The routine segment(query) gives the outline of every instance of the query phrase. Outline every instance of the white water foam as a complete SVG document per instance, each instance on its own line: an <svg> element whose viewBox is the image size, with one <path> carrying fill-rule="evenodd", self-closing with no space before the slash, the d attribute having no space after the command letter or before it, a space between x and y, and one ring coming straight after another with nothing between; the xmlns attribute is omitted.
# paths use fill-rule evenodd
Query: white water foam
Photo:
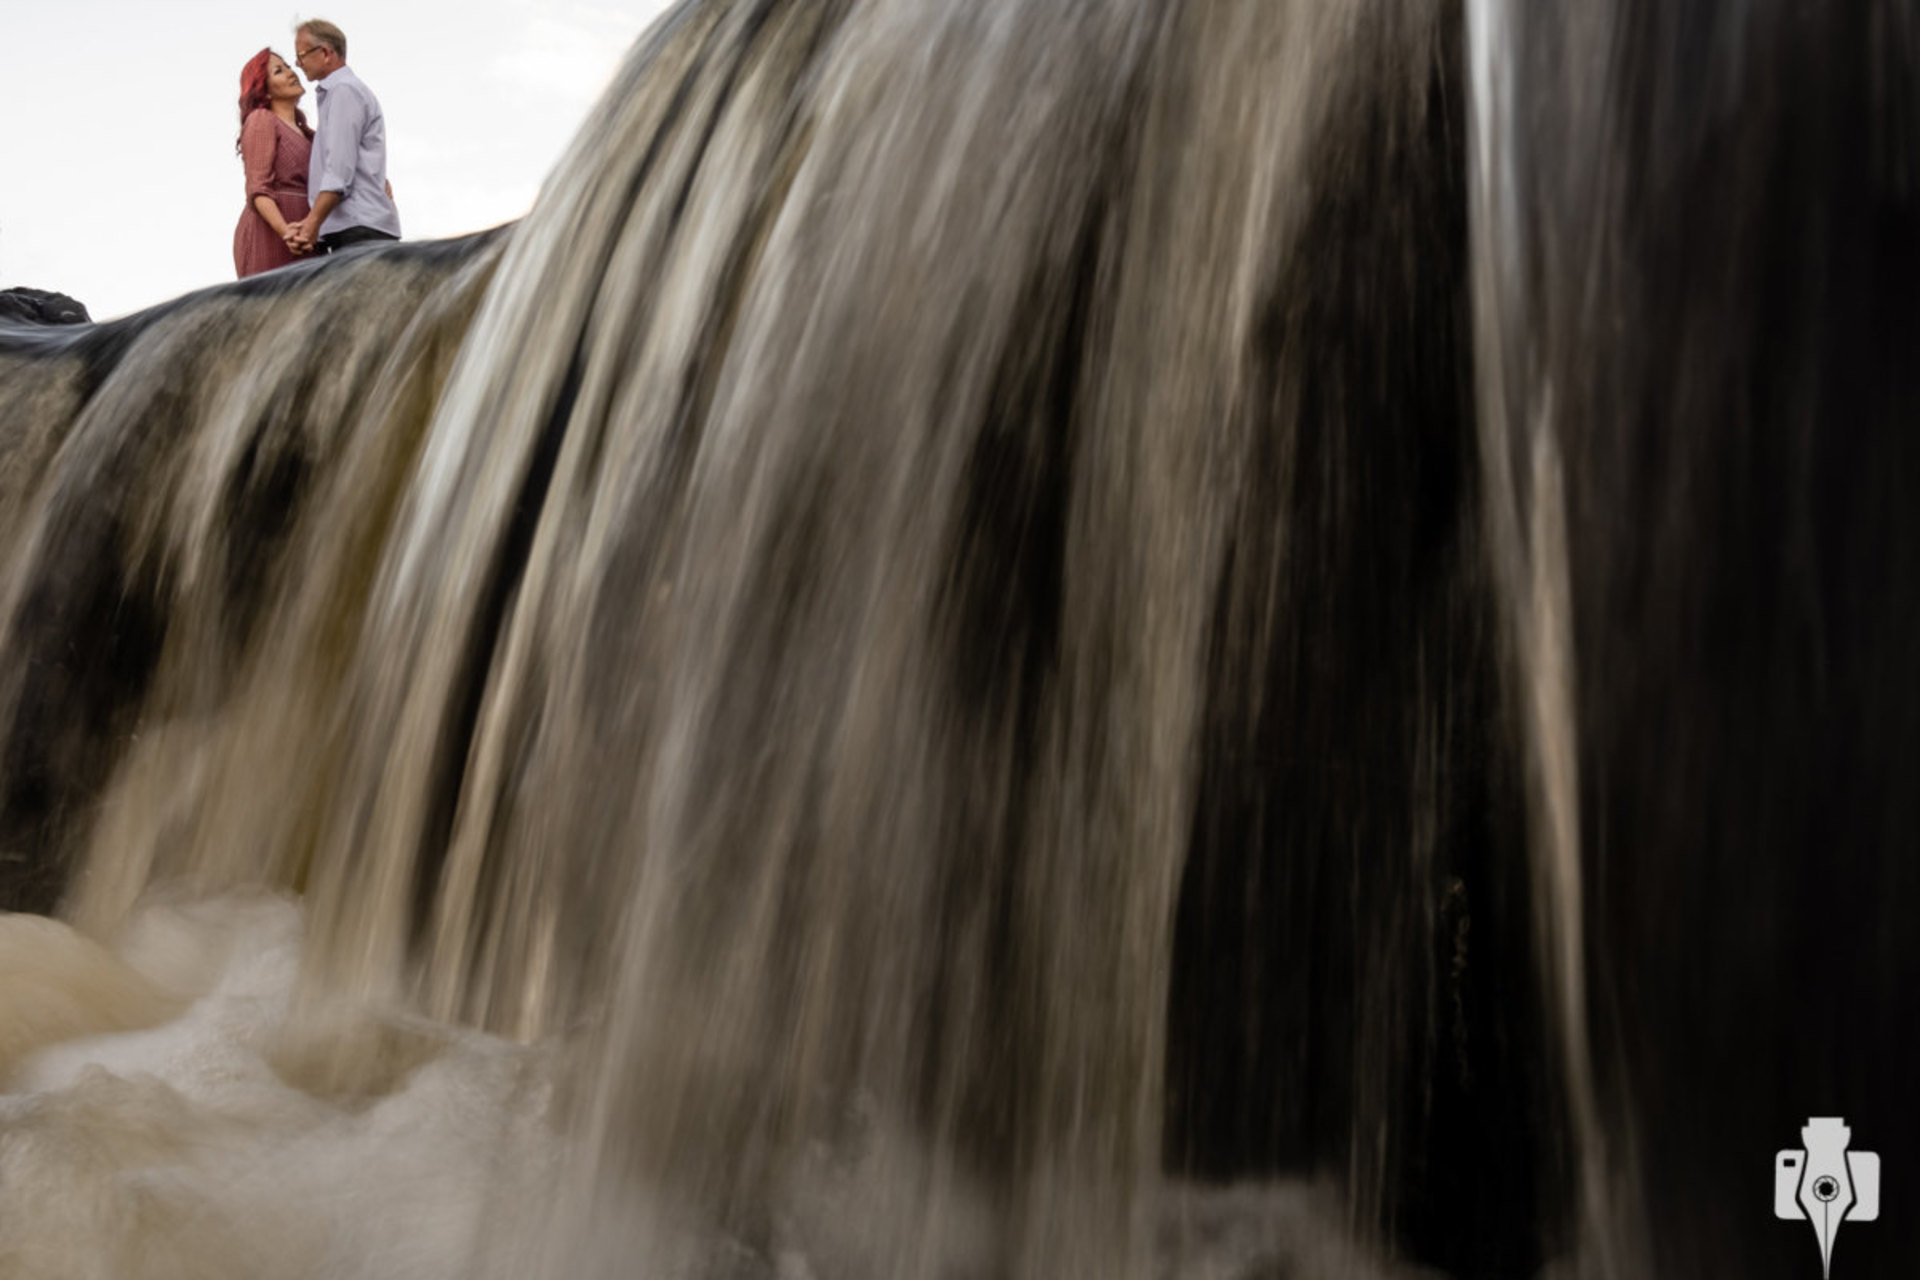
<svg viewBox="0 0 1920 1280"><path fill-rule="evenodd" d="M3 1280L446 1280L525 1273L564 1151L551 1122L551 1064L546 1053L471 1031L400 1019L391 1026L401 1044L374 1092L318 1093L302 1075L304 1037L292 1038L303 933L303 908L288 898L257 896L146 905L110 949L47 917L0 914L0 1269ZM1226 1280L1334 1275L1359 1280L1413 1276L1369 1256L1345 1237L1337 1197L1301 1182L1219 1189L1170 1188L1159 1218L1158 1275ZM696 1270L769 1280L831 1280L870 1273L859 1262L875 1231L906 1226L886 1184L912 1140L880 1124L844 1151L818 1150L797 1175L764 1249L712 1238L681 1261ZM991 1223L959 1219L940 1248L962 1275L991 1275Z"/></svg>
<svg viewBox="0 0 1920 1280"><path fill-rule="evenodd" d="M0 916L0 960L38 954L34 973L11 962L0 974L0 1023L21 1040L36 1026L47 1040L92 1025L106 1032L49 1045L18 1060L0 1096L0 1275L12 1280L178 1280L239 1276L294 1280L450 1280L472 1273L474 1257L548 1178L558 1150L545 1120L548 1096L539 1053L465 1030L415 1028L408 1063L380 1096L324 1097L288 1083L299 1062L281 1033L294 995L303 924L299 907L283 899L224 900L147 908L112 952L38 916ZM110 1030L143 1021L158 1022L145 1030Z"/></svg>

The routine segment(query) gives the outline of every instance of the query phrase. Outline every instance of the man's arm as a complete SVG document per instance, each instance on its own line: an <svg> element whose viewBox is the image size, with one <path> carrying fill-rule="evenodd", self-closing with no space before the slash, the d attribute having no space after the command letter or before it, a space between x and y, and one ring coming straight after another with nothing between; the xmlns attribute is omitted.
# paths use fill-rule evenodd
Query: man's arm
<svg viewBox="0 0 1920 1280"><path fill-rule="evenodd" d="M314 244L327 217L352 188L359 159L360 140L365 128L368 113L365 101L358 93L344 90L331 96L321 129L324 139L325 166L317 176L318 193L306 218L288 228L286 237L288 244L297 251L304 251Z"/></svg>

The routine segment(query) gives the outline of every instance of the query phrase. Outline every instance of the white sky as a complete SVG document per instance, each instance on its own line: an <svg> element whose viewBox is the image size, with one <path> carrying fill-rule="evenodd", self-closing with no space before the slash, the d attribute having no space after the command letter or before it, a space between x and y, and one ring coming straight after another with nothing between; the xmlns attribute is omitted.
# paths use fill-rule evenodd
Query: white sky
<svg viewBox="0 0 1920 1280"><path fill-rule="evenodd" d="M297 10L285 0L0 0L0 44L8 58L0 83L0 287L24 286L61 291L85 303L96 320L112 318L233 277L231 238L244 204L243 173L235 149L240 68L263 45L292 60L294 24L302 18L325 17L348 35L349 63L380 99L387 120L390 177L407 239L446 237L484 228L521 216L635 40L671 0L321 0ZM310 89L300 105L312 120L317 97Z"/></svg>

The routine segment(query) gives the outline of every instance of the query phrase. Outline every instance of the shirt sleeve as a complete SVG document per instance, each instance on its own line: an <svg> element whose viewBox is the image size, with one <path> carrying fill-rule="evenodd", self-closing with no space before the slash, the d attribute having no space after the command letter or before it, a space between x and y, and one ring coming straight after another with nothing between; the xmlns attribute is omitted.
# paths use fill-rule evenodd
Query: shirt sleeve
<svg viewBox="0 0 1920 1280"><path fill-rule="evenodd" d="M241 150L245 175L247 204L251 206L256 196L272 194L270 182L277 143L277 135L272 114L268 109L257 109L248 116L243 125L241 141Z"/></svg>
<svg viewBox="0 0 1920 1280"><path fill-rule="evenodd" d="M358 159L361 138L369 114L366 102L361 95L348 90L334 94L327 105L327 111L320 131L324 141L324 167L314 186L314 195L326 191L338 192L343 199L352 190Z"/></svg>

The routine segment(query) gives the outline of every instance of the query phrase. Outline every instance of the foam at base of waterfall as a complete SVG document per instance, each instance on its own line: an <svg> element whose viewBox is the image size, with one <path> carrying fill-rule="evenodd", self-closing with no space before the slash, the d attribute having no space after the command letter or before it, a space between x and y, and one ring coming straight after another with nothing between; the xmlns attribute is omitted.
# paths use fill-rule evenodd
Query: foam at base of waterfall
<svg viewBox="0 0 1920 1280"><path fill-rule="evenodd" d="M547 1192L557 1186L563 1143L550 1125L549 1059L540 1051L465 1029L425 1028L415 1033L434 1042L376 1096L323 1097L289 1084L283 1027L294 998L305 922L300 905L282 897L252 896L145 906L111 952L43 916L0 916L0 955L37 953L36 991L67 1010L68 1029L157 1021L157 1025L50 1043L19 1061L0 1095L0 1274L11 1280L434 1280L507 1274L536 1254ZM913 1137L880 1115L861 1112L833 1144L813 1143L770 1217L769 1239L757 1245L714 1236L648 1256L677 1258L669 1272L741 1280L841 1280L864 1275L888 1237L926 1225L901 1222L896 1178L916 1161ZM1370 1280L1414 1275L1375 1260L1343 1237L1338 1198L1304 1183L1168 1189L1158 1219L1156 1274L1174 1280L1269 1280L1328 1275ZM991 1277L995 1229L984 1206L956 1196L952 1222L922 1237L942 1255L941 1275Z"/></svg>
<svg viewBox="0 0 1920 1280"><path fill-rule="evenodd" d="M184 1280L193 1277L452 1279L471 1274L474 1252L555 1155L531 1051L477 1034L448 1032L443 1048L382 1097L339 1100L320 1099L284 1083L272 1065L278 1031L293 994L303 926L299 908L284 900L257 898L148 909L121 948L129 970L163 988L199 978L207 988L179 1017L148 1030L97 1036L52 1046L23 1064L0 1097L0 1272L16 1280Z"/></svg>

